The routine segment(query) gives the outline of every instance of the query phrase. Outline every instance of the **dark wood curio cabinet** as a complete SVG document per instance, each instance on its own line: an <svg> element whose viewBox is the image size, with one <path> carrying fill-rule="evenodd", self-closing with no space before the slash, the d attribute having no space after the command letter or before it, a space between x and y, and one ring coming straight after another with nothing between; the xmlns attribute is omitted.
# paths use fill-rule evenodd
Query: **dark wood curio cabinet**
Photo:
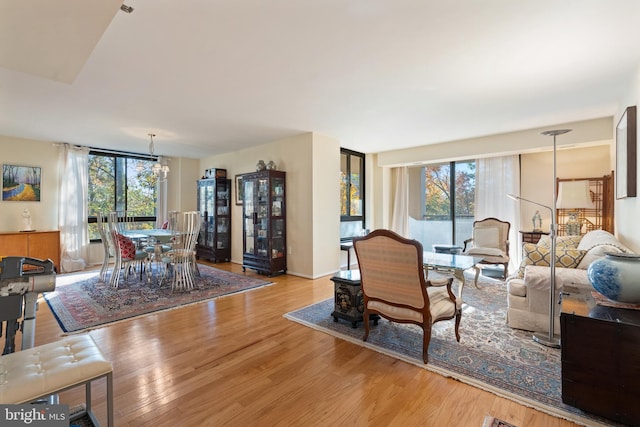
<svg viewBox="0 0 640 427"><path fill-rule="evenodd" d="M287 272L286 221L286 196L285 181L286 173L282 171L266 170L242 175L243 200L243 270L249 268L270 276Z"/></svg>
<svg viewBox="0 0 640 427"><path fill-rule="evenodd" d="M196 248L196 257L214 262L231 261L231 218L230 211L231 189L231 181L225 178L199 179L197 185L197 206L202 218L201 229Z"/></svg>

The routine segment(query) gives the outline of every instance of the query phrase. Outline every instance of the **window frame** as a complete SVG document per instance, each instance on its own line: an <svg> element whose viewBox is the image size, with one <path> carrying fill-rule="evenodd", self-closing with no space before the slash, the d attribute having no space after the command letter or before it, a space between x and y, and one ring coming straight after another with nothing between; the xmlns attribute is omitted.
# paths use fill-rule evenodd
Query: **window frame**
<svg viewBox="0 0 640 427"><path fill-rule="evenodd" d="M123 158L127 160L132 160L158 161L158 156L112 150L107 150L91 148L89 152L89 156L97 156L113 158ZM125 209L128 207L128 196L127 171L125 166L124 177L124 183L119 184L116 182L113 189L114 192L113 197L114 203L113 210L117 210L119 188L123 187L123 194ZM156 215L152 216L133 216L133 222L157 222L157 200L158 196L157 192L159 191L156 184L155 196L156 204L155 209ZM89 214L87 220L88 225L97 223L97 216ZM118 178L118 169L119 165L117 160L114 166L114 180ZM101 242L101 238L90 239L90 242ZM90 212L89 205L89 200L87 200L87 211Z"/></svg>
<svg viewBox="0 0 640 427"><path fill-rule="evenodd" d="M347 197L346 204L347 204L346 215L340 215L340 222L353 222L358 221L362 223L362 228L365 228L366 216L366 194L365 190L366 176L365 170L366 164L365 160L367 156L363 153L340 147L341 162L342 164L342 155L346 155L346 173L347 187L350 188L351 184L352 167L351 162L352 156L360 158L360 173L361 177L360 182L360 191L362 206L361 215L350 215L349 212L351 212L350 197Z"/></svg>
<svg viewBox="0 0 640 427"><path fill-rule="evenodd" d="M453 161L437 163L435 165L449 166L449 217L448 219L451 223L451 243L456 245L457 225L458 219L463 217L457 214L456 207L457 190L456 185L456 181L457 165L467 163L477 163L477 160L459 160L457 161ZM422 214L421 212L423 218L427 218L426 203L421 203ZM426 194L426 181L423 179L421 192L424 198ZM422 177L426 176L426 165L422 167ZM475 206L474 209L474 214L471 218L475 218ZM474 192L475 190L475 176L474 174Z"/></svg>

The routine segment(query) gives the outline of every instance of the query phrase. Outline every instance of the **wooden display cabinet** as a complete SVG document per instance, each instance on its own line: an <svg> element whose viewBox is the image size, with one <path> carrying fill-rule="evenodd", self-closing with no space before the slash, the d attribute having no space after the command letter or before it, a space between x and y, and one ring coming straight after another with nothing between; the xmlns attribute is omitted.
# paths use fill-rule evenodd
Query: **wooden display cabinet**
<svg viewBox="0 0 640 427"><path fill-rule="evenodd" d="M270 276L287 272L286 220L286 201L285 172L272 170L265 170L242 175L243 195L243 271L249 268Z"/></svg>
<svg viewBox="0 0 640 427"><path fill-rule="evenodd" d="M222 262L231 261L231 216L230 212L231 188L231 181L225 178L199 179L197 185L197 206L202 218L202 223L196 247L196 257L208 260L212 262Z"/></svg>

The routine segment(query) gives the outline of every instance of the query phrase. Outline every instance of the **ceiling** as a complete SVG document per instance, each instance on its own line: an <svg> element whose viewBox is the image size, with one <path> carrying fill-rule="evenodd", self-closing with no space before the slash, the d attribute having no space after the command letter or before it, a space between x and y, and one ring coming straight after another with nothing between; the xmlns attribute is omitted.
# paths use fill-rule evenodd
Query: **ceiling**
<svg viewBox="0 0 640 427"><path fill-rule="evenodd" d="M125 0L135 10L129 14L120 10L121 0L0 0L0 135L140 152L147 152L149 132L155 133L156 154L197 158L242 149L305 132L316 132L338 139L343 147L369 153L469 138L615 115L640 66L640 2L636 0L448 0Z"/></svg>

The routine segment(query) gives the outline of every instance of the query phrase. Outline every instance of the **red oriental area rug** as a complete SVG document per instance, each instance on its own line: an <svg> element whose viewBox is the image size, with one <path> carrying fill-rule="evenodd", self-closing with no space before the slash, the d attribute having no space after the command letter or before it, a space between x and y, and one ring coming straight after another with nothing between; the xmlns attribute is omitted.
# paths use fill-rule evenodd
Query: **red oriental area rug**
<svg viewBox="0 0 640 427"><path fill-rule="evenodd" d="M76 332L94 328L115 322L158 311L165 310L212 299L231 294L250 290L271 284L271 282L225 271L199 264L200 277L196 277L194 290L183 292L172 292L169 282L159 285L157 281L150 283L144 275L141 281L139 275L129 275L126 283L122 278L118 288L113 288L109 284L99 280L97 271L61 275L56 278L56 288L54 292L45 293L44 297L64 332Z"/></svg>

